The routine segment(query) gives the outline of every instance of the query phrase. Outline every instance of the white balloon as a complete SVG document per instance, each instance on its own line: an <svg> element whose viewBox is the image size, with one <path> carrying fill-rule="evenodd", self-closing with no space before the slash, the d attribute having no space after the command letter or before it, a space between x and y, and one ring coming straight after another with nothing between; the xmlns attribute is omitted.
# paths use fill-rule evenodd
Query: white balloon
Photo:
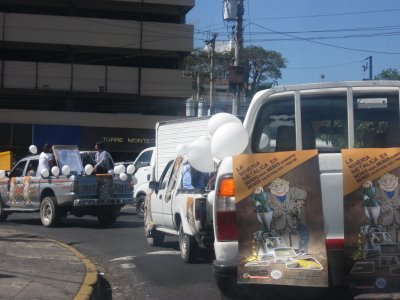
<svg viewBox="0 0 400 300"><path fill-rule="evenodd" d="M123 165L116 165L114 168L114 173L119 175L120 174L124 172L125 172L125 166Z"/></svg>
<svg viewBox="0 0 400 300"><path fill-rule="evenodd" d="M88 165L85 165L84 169L86 174L89 175L91 175L93 171L93 166L90 164L86 164Z"/></svg>
<svg viewBox="0 0 400 300"><path fill-rule="evenodd" d="M30 145L29 147L29 151L33 154L37 154L37 147L34 145Z"/></svg>
<svg viewBox="0 0 400 300"><path fill-rule="evenodd" d="M207 139L197 139L190 144L188 148L188 153L187 155L189 163L197 170L203 172L210 172L214 171L214 164L211 153L211 142L209 138Z"/></svg>
<svg viewBox="0 0 400 300"><path fill-rule="evenodd" d="M0 179L1 179L5 178L6 172L5 174L5 170L0 170Z"/></svg>
<svg viewBox="0 0 400 300"><path fill-rule="evenodd" d="M40 171L41 176L45 178L49 176L49 170L45 168Z"/></svg>
<svg viewBox="0 0 400 300"><path fill-rule="evenodd" d="M119 168L119 174L121 174L125 172L126 170L125 166L122 164L118 166Z"/></svg>
<svg viewBox="0 0 400 300"><path fill-rule="evenodd" d="M51 172L54 176L58 176L60 174L60 170L57 166L53 166L51 170Z"/></svg>
<svg viewBox="0 0 400 300"><path fill-rule="evenodd" d="M62 174L66 175L67 177L70 173L70 167L68 165L64 165L62 168Z"/></svg>
<svg viewBox="0 0 400 300"><path fill-rule="evenodd" d="M118 171L119 169L117 164L115 167L114 165L114 171L113 169L114 173L115 174L119 174Z"/></svg>
<svg viewBox="0 0 400 300"><path fill-rule="evenodd" d="M241 153L246 149L249 139L248 134L244 127L240 124L236 123L226 123L216 130L212 138L211 145L211 152L213 156L218 159L222 159L226 157L237 155Z"/></svg>
<svg viewBox="0 0 400 300"><path fill-rule="evenodd" d="M177 156L183 156L187 153L188 149L186 145L182 144L179 144L176 149L176 152Z"/></svg>
<svg viewBox="0 0 400 300"><path fill-rule="evenodd" d="M224 124L229 123L235 123L242 124L242 122L235 116L231 114L227 113L220 113L213 115L208 122L208 130L210 135L213 136L215 132L218 128Z"/></svg>
<svg viewBox="0 0 400 300"><path fill-rule="evenodd" d="M129 174L133 174L135 171L135 166L132 164L131 164L127 166L127 173Z"/></svg>
<svg viewBox="0 0 400 300"><path fill-rule="evenodd" d="M132 185L136 185L138 183L138 179L134 176L132 178Z"/></svg>
<svg viewBox="0 0 400 300"><path fill-rule="evenodd" d="M119 175L120 180L125 181L126 181L128 177L126 173L124 173L124 172Z"/></svg>

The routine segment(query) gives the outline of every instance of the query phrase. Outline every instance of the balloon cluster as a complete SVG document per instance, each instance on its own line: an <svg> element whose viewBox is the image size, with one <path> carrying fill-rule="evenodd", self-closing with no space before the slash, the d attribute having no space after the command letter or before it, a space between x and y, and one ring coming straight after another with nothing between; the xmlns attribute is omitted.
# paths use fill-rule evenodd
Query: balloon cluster
<svg viewBox="0 0 400 300"><path fill-rule="evenodd" d="M133 174L135 170L135 166L132 164L131 164L126 167L125 166L121 164L122 165L116 165L114 168L114 174L117 174L122 181L126 181L128 178L128 174L131 175ZM134 178L131 179L134 180Z"/></svg>
<svg viewBox="0 0 400 300"><path fill-rule="evenodd" d="M248 144L248 134L241 122L236 116L228 113L218 113L210 118L208 125L209 136L203 136L195 140L188 146L181 144L177 146L176 152L178 156L184 156L186 155L189 162L194 168L202 172L211 172L215 170L215 165L214 160L221 160L227 157L240 154L245 150Z"/></svg>

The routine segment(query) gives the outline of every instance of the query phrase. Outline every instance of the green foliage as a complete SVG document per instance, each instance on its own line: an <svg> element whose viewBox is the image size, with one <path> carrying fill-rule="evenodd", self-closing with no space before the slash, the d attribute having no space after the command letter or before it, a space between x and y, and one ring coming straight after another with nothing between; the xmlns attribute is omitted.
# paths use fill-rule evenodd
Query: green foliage
<svg viewBox="0 0 400 300"><path fill-rule="evenodd" d="M374 79L377 80L400 80L400 73L397 69L391 68L383 70L377 75L376 75Z"/></svg>
<svg viewBox="0 0 400 300"><path fill-rule="evenodd" d="M240 65L244 67L245 75L244 90L247 99L250 99L257 91L268 88L277 83L277 79L281 79L282 75L281 69L286 68L286 60L279 52L266 50L261 47L255 46L249 46L243 49L242 61ZM195 74L201 74L200 84L209 83L210 63L210 53L197 48L192 54L186 57L184 62L185 66L185 73L193 75L193 86L197 86ZM234 59L234 51L214 54L214 78L228 78L229 67L233 65ZM202 87L199 88L202 92Z"/></svg>
<svg viewBox="0 0 400 300"><path fill-rule="evenodd" d="M247 82L246 96L249 100L256 92L260 90L265 86L271 86L278 83L276 81L282 77L281 69L286 68L286 60L279 52L266 50L261 47L255 46L249 46L243 49L243 64L245 68L247 76Z"/></svg>

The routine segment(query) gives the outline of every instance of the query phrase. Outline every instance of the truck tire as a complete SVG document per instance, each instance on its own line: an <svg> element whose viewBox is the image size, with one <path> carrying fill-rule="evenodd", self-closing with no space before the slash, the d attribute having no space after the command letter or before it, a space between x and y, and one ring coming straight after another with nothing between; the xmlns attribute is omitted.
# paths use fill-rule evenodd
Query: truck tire
<svg viewBox="0 0 400 300"><path fill-rule="evenodd" d="M186 263L191 263L196 262L197 258L197 252L198 248L197 243L194 237L186 234L184 232L182 223L180 224L179 233L179 243L181 256L182 260Z"/></svg>
<svg viewBox="0 0 400 300"><path fill-rule="evenodd" d="M144 213L145 199L145 195L141 195L137 198L136 205L136 212L138 217L143 218L144 218Z"/></svg>
<svg viewBox="0 0 400 300"><path fill-rule="evenodd" d="M61 213L59 208L55 197L45 197L42 201L40 207L40 216L43 226L48 227L52 227L56 226L59 222L61 218Z"/></svg>
<svg viewBox="0 0 400 300"><path fill-rule="evenodd" d="M147 241L148 245L153 246L162 246L162 245L164 241L165 234L163 232L157 231L157 230L153 228L152 230L151 237L147 237Z"/></svg>
<svg viewBox="0 0 400 300"><path fill-rule="evenodd" d="M97 217L100 224L106 226L110 226L114 224L116 220L120 213L120 208L118 207L105 207L98 210Z"/></svg>
<svg viewBox="0 0 400 300"><path fill-rule="evenodd" d="M0 200L0 222L5 221L6 221L7 217L8 217L8 213L4 211L4 205L1 199Z"/></svg>

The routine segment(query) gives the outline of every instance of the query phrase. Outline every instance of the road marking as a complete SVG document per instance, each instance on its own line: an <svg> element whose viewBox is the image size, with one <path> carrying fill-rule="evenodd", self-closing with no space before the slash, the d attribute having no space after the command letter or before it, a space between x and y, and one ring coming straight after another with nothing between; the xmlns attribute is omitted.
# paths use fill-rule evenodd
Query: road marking
<svg viewBox="0 0 400 300"><path fill-rule="evenodd" d="M127 264L123 264L119 265L121 266L121 268L125 269L129 269L136 268L136 265L132 263L125 263Z"/></svg>
<svg viewBox="0 0 400 300"><path fill-rule="evenodd" d="M175 251L158 251L146 253L148 255L180 255L180 251L173 250Z"/></svg>
<svg viewBox="0 0 400 300"><path fill-rule="evenodd" d="M128 256L124 257L121 257L109 260L112 261L127 261L132 260L136 257L134 256Z"/></svg>

